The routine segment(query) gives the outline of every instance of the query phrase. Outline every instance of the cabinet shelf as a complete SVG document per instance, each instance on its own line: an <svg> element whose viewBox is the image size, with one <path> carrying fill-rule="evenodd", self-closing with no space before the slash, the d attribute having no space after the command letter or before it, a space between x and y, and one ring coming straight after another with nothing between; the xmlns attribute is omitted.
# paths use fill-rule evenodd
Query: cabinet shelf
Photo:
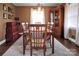
<svg viewBox="0 0 79 59"><path fill-rule="evenodd" d="M15 10L13 6L9 4L4 3L2 6L3 8L2 12L3 16L3 19L12 19L13 20L15 16Z"/></svg>
<svg viewBox="0 0 79 59"><path fill-rule="evenodd" d="M7 11L7 5L5 4L3 4L3 10L6 11Z"/></svg>
<svg viewBox="0 0 79 59"><path fill-rule="evenodd" d="M52 9L50 14L53 13L53 16L51 18L53 17L54 26L53 27L54 27L55 36L60 37L65 34L62 34L62 29L63 29L63 19L65 19L63 18L64 16L63 10L61 9L61 6L58 6L52 10ZM61 11L62 10L62 11ZM60 17L59 17L60 16ZM63 37L64 37L64 36Z"/></svg>

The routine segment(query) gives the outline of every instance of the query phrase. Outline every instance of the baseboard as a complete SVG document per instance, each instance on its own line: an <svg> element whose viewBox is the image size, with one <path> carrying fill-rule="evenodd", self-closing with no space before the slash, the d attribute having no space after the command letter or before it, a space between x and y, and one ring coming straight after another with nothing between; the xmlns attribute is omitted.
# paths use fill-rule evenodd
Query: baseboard
<svg viewBox="0 0 79 59"><path fill-rule="evenodd" d="M0 45L6 42L5 38L4 40L0 41Z"/></svg>
<svg viewBox="0 0 79 59"><path fill-rule="evenodd" d="M78 48L79 47L79 43L78 45L75 40L71 38L68 39L68 40L75 44Z"/></svg>

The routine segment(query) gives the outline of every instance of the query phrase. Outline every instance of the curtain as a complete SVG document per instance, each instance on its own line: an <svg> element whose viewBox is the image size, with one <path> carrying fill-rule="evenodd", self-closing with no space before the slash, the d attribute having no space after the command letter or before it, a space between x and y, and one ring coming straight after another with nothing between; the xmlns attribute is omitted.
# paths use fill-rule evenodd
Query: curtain
<svg viewBox="0 0 79 59"><path fill-rule="evenodd" d="M42 9L40 10L31 8L31 22L29 23L34 24L45 24L45 20L44 13L44 9Z"/></svg>

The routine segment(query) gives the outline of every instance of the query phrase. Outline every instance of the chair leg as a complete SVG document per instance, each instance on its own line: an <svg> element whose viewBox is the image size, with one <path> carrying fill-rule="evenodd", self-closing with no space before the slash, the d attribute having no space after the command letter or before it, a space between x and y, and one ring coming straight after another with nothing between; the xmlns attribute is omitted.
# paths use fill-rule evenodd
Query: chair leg
<svg viewBox="0 0 79 59"><path fill-rule="evenodd" d="M54 37L52 37L52 55L54 52Z"/></svg>
<svg viewBox="0 0 79 59"><path fill-rule="evenodd" d="M25 49L26 47L23 41L23 55L25 55Z"/></svg>
<svg viewBox="0 0 79 59"><path fill-rule="evenodd" d="M23 55L25 55L25 46L23 46Z"/></svg>
<svg viewBox="0 0 79 59"><path fill-rule="evenodd" d="M46 54L46 47L44 47L44 57Z"/></svg>
<svg viewBox="0 0 79 59"><path fill-rule="evenodd" d="M30 45L30 56L32 56L32 42Z"/></svg>
<svg viewBox="0 0 79 59"><path fill-rule="evenodd" d="M50 47L51 45L51 37L50 39Z"/></svg>
<svg viewBox="0 0 79 59"><path fill-rule="evenodd" d="M26 40L25 42L26 37L24 33L23 35L23 55L25 55L25 51L26 45L25 47L26 43L25 45Z"/></svg>
<svg viewBox="0 0 79 59"><path fill-rule="evenodd" d="M30 51L30 56L32 56L32 47Z"/></svg>
<svg viewBox="0 0 79 59"><path fill-rule="evenodd" d="M54 52L54 47L52 45L52 55Z"/></svg>

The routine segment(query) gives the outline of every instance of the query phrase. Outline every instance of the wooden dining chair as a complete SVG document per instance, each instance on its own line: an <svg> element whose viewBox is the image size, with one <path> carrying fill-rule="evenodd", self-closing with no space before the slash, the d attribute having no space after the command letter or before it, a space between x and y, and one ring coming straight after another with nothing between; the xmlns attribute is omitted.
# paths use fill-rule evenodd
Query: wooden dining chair
<svg viewBox="0 0 79 59"><path fill-rule="evenodd" d="M30 24L29 27L29 33L30 45L30 55L32 56L33 49L39 50L37 49L43 49L43 53L45 57L46 53L46 43L48 35L47 34L47 26L44 24ZM52 47L52 51L53 49L55 47Z"/></svg>
<svg viewBox="0 0 79 59"><path fill-rule="evenodd" d="M28 28L29 30L28 25L26 22L23 22L22 25L22 33L21 33L23 36L23 56L25 54L25 50L27 45L29 41L28 35L29 37L28 33L29 35L29 31Z"/></svg>

